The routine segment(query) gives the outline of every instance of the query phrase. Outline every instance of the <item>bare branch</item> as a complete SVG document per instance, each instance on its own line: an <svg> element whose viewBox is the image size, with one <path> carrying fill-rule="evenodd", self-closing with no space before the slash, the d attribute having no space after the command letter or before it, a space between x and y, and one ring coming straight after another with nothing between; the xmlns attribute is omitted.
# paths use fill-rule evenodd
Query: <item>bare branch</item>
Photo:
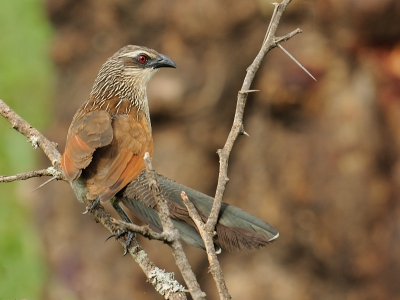
<svg viewBox="0 0 400 300"><path fill-rule="evenodd" d="M212 232L215 227L218 217L224 192L229 179L227 175L229 157L233 147L234 143L239 135L245 133L244 129L243 120L244 109L247 99L248 92L251 91L250 87L256 73L260 66L263 59L268 52L276 46L276 33L279 23L284 11L291 1L292 0L284 0L279 4L274 3L275 8L265 37L261 49L251 65L247 68L247 72L241 89L238 93L236 109L233 124L223 149L219 149L217 152L219 156L220 162L218 183L213 206L206 224L206 232ZM290 34L285 36L283 40L287 40L299 32L295 31Z"/></svg>
<svg viewBox="0 0 400 300"><path fill-rule="evenodd" d="M172 241L170 245L175 260L177 265L180 270L183 277L194 300L195 299L206 299L206 295L200 288L200 287L183 250L181 243L179 240L179 234L178 230L174 228L172 221L171 222L167 201L160 192L160 187L157 181L155 172L152 166L149 153L146 152L144 158L146 166L146 173L150 188L152 192L153 196L156 200L160 219L163 227L163 234L172 237Z"/></svg>
<svg viewBox="0 0 400 300"><path fill-rule="evenodd" d="M57 144L48 140L36 129L31 126L24 120L6 105L6 103L0 99L0 113L12 126L16 130L22 134L29 139L32 143L34 147L40 147L49 159L51 163L57 170L61 172L61 166L60 162L61 158L61 155L57 149ZM62 174L62 179L65 180L65 178Z"/></svg>
<svg viewBox="0 0 400 300"><path fill-rule="evenodd" d="M302 31L300 28L298 28L294 30L288 34L285 35L280 37L275 38L275 42L276 44L287 41L296 35L303 32Z"/></svg>
<svg viewBox="0 0 400 300"><path fill-rule="evenodd" d="M128 223L124 221L114 219L110 220L115 224L120 227L120 230L125 231L131 231L140 234L145 237L151 240L157 240L162 241L168 243L172 243L174 240L172 236L170 235L165 234L164 232L160 233L156 232L146 225L147 226L140 226L132 223Z"/></svg>
<svg viewBox="0 0 400 300"><path fill-rule="evenodd" d="M209 270L213 277L216 283L220 298L224 300L231 299L231 297L228 291L224 278L214 247L213 238L214 232L208 233L205 228L205 225L197 211L194 205L189 199L184 191L181 192L181 197L184 203L188 210L189 215L196 225L205 245L208 258L210 266Z"/></svg>
<svg viewBox="0 0 400 300"><path fill-rule="evenodd" d="M4 183L16 181L21 180L26 180L31 178L47 176L54 176L54 171L50 170L49 169L38 170L21 173L13 175L5 176L0 176L0 183ZM60 176L57 176L56 179L63 179L62 173L60 173Z"/></svg>

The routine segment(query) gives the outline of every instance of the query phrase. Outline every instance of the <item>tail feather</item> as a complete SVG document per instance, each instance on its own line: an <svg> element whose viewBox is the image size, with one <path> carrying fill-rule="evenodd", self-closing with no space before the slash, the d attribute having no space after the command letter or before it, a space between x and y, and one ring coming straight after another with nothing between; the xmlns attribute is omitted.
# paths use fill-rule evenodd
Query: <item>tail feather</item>
<svg viewBox="0 0 400 300"><path fill-rule="evenodd" d="M236 227L240 229L247 230L251 232L255 232L265 237L269 241L276 239L279 235L278 231L266 222L251 214L239 208L222 202L218 223L229 228ZM198 210L207 217L209 216L215 198L213 198L169 179L159 174L157 178L160 184L162 192L168 195L168 199L173 201L182 206L184 206L181 196L181 191L184 191Z"/></svg>
<svg viewBox="0 0 400 300"><path fill-rule="evenodd" d="M217 235L214 241L216 245L229 251L253 250L264 246L278 237L279 233L271 225L249 213L239 208L223 203L221 209L216 229ZM161 188L161 193L166 198L174 225L179 231L183 240L190 245L204 249L204 245L198 232L188 214L185 206L181 198L181 192L184 191L192 202L205 222L211 211L214 199L211 197L173 181L157 173L157 178ZM156 210L156 202L149 188L143 171L137 178L128 185L124 192L122 199L123 204L139 219L160 231L163 229Z"/></svg>
<svg viewBox="0 0 400 300"><path fill-rule="evenodd" d="M139 201L129 198L123 197L122 202L135 216L137 218L143 222L149 225L151 229L157 232L162 232L162 225L156 210L145 205ZM173 225L179 231L181 239L186 243L193 246L198 248L205 249L204 243L196 229L183 221L172 218Z"/></svg>
<svg viewBox="0 0 400 300"><path fill-rule="evenodd" d="M238 251L250 251L258 249L267 245L270 241L266 239L263 235L253 232L247 230L242 228L236 227L228 227L217 223L216 229L218 237L217 244L221 247L231 252Z"/></svg>

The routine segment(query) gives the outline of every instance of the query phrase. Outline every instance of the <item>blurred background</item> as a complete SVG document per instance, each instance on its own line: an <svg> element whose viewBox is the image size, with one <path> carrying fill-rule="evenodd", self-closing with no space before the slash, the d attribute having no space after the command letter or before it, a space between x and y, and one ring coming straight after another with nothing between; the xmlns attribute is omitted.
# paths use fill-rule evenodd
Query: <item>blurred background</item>
<svg viewBox="0 0 400 300"><path fill-rule="evenodd" d="M249 96L244 122L250 137L239 137L230 159L229 174L230 180L224 201L240 207L266 220L280 231L280 238L265 249L248 254L222 253L220 258L229 290L234 299L400 299L400 25L400 2L395 0L293 0L282 20L277 34L283 35L299 27L304 31L283 45L317 78L316 83L278 49L269 52L251 87L260 91ZM145 45L171 57L178 65L178 70L164 69L151 80L148 90L155 146L154 168L163 175L210 195L214 195L218 173L217 149L223 147L232 123L237 93L241 86L246 70L259 50L273 10L272 1L245 1L77 0L20 0L0 2L0 97L31 124L43 132L63 150L68 127L77 108L88 96L99 68L109 56L126 44ZM89 216L81 214L86 208L76 201L69 186L62 182L54 182L36 192L31 191L46 179L34 179L27 181L0 185L0 299L160 299L131 258L122 256L123 250L114 240L103 243L109 234ZM10 174L50 166L40 150L33 150L23 137L11 129L6 121L0 119L0 174ZM210 299L217 299L217 292L211 276L207 272L207 258L202 250L184 247L202 287ZM150 257L159 267L175 272L177 279L183 282L167 246L138 237Z"/></svg>

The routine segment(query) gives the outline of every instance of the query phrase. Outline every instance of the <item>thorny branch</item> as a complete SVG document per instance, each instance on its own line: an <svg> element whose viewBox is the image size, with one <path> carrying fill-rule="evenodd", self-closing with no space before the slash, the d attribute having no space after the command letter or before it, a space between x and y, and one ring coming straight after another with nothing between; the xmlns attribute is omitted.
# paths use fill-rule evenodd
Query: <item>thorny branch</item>
<svg viewBox="0 0 400 300"><path fill-rule="evenodd" d="M229 179L227 175L228 163L229 157L235 141L240 134L245 134L243 119L244 110L248 94L255 91L250 89L251 84L254 78L256 73L260 66L263 59L268 52L277 46L275 33L276 35L277 28L283 13L291 1L292 0L284 0L279 4L274 3L275 9L264 41L262 45L261 49L251 65L247 68L247 72L241 89L238 93L237 102L233 125L223 148L217 151L220 161L219 176L215 198L212 210L206 224L206 230L213 233L218 217L224 192ZM278 38L279 42L288 39L296 34L301 32L299 29L281 39Z"/></svg>
<svg viewBox="0 0 400 300"><path fill-rule="evenodd" d="M225 189L229 179L227 174L229 157L236 139L240 135L247 135L244 129L243 118L244 110L248 94L256 91L250 89L251 85L256 73L260 66L265 56L269 51L278 46L278 42L286 41L302 31L298 29L282 37L276 37L276 33L279 23L284 11L292 0L283 0L280 4L274 3L275 7L267 32L260 50L253 62L248 68L241 90L238 92L236 109L232 127L225 144L223 148L218 150L220 164L218 182L213 206L208 219L204 226L200 226L198 229L209 236L206 240L212 239L218 218ZM220 299L230 299L223 276L218 276L221 270L214 270L211 268L215 280L220 294ZM206 250L208 255L210 266L217 266L217 260L214 247L207 247ZM188 204L186 200L184 204ZM181 196L184 200L184 195ZM197 217L194 217L194 222Z"/></svg>

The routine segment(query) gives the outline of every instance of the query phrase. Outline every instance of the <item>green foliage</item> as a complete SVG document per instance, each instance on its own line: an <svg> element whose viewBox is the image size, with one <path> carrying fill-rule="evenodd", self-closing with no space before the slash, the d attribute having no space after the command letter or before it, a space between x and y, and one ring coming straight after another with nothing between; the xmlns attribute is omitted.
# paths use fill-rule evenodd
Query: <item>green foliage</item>
<svg viewBox="0 0 400 300"><path fill-rule="evenodd" d="M48 53L51 34L51 29L46 18L42 1L36 0L20 0L16 1L0 1L0 98L35 127L42 129L48 124L52 108L50 102L53 83L53 72ZM45 276L45 264L42 255L38 235L34 227L31 213L24 204L25 199L21 199L21 193L17 193L16 189L24 186L20 183L0 184L1 205L0 216L0 299L40 299ZM10 125L0 117L0 174L11 174L35 169L35 158L38 152L33 149L23 136L10 129Z"/></svg>

